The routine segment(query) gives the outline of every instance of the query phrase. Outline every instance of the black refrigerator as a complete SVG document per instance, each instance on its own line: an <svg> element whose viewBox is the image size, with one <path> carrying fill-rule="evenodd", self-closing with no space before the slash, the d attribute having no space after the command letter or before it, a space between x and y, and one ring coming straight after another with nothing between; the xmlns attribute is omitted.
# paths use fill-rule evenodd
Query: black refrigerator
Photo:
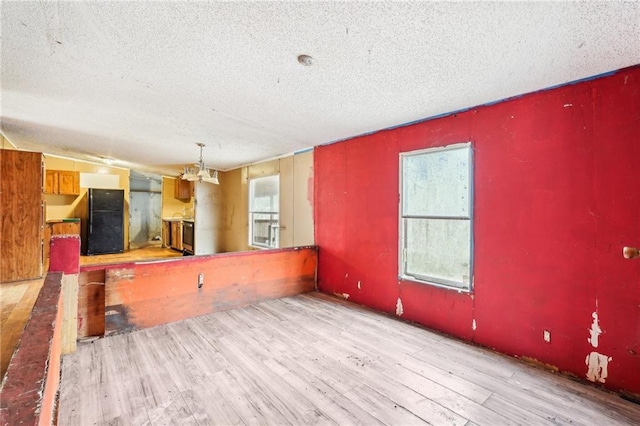
<svg viewBox="0 0 640 426"><path fill-rule="evenodd" d="M87 212L87 216L86 225L83 229L83 254L88 255L119 253L124 252L124 190L116 189L88 189Z"/></svg>

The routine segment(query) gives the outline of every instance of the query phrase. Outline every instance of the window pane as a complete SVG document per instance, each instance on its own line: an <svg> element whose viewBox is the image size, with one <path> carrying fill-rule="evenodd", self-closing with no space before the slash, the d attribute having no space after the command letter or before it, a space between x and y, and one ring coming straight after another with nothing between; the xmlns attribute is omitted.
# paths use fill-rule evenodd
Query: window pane
<svg viewBox="0 0 640 426"><path fill-rule="evenodd" d="M403 199L403 216L440 216L469 217L470 203L469 172L470 150L466 147L447 150L442 150L404 156L402 161L403 179L402 195Z"/></svg>
<svg viewBox="0 0 640 426"><path fill-rule="evenodd" d="M433 277L435 282L439 280L446 280L448 285L454 285L463 288L469 288L470 276L470 256L471 226L468 220L418 219L405 219L405 233L406 263L405 274L418 277L426 281Z"/></svg>
<svg viewBox="0 0 640 426"><path fill-rule="evenodd" d="M278 214L267 214L251 213L252 233L252 239L251 241L252 245L267 247L278 247L279 233Z"/></svg>
<svg viewBox="0 0 640 426"><path fill-rule="evenodd" d="M279 210L279 175L250 179L250 211L255 212L272 212L277 213Z"/></svg>

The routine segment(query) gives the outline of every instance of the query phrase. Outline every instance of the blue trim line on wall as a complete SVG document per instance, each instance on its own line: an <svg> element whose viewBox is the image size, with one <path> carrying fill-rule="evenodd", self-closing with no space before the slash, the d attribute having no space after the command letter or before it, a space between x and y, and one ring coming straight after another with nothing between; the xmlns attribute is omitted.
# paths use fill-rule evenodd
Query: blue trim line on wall
<svg viewBox="0 0 640 426"><path fill-rule="evenodd" d="M296 155L308 152L313 150L315 148L313 147L307 147L309 148L302 149L294 152L293 155Z"/></svg>
<svg viewBox="0 0 640 426"><path fill-rule="evenodd" d="M503 102L517 99L531 94L543 92L563 87L614 75L626 69L629 69L640 66L640 64L591 76L552 86L530 92L528 92L474 106L435 115L409 122L376 130L369 132L317 145L320 146L324 146L374 134L380 132L408 126L464 112L478 108L494 105Z"/></svg>

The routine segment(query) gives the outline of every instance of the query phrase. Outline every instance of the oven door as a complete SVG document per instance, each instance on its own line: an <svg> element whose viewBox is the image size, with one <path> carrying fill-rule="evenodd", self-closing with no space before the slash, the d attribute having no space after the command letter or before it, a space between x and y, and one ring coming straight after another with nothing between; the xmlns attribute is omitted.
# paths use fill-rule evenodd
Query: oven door
<svg viewBox="0 0 640 426"><path fill-rule="evenodd" d="M188 254L194 255L194 223L190 221L184 221L182 229L183 229L182 244L183 242L183 253Z"/></svg>

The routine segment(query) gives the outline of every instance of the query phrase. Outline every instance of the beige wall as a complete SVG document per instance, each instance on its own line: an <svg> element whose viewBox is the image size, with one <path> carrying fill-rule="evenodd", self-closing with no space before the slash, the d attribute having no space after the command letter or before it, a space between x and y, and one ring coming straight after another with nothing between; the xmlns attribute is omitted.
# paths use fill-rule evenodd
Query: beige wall
<svg viewBox="0 0 640 426"><path fill-rule="evenodd" d="M193 198L188 201L184 201L174 198L175 190L176 178L164 176L162 180L162 218L166 218L183 217L185 213L185 209L189 210L192 214L190 215L193 216Z"/></svg>
<svg viewBox="0 0 640 426"><path fill-rule="evenodd" d="M194 192L195 194L195 255L220 253L224 251L223 246L223 190L221 185L216 185L204 182L195 182ZM223 176L219 176L220 181Z"/></svg>
<svg viewBox="0 0 640 426"><path fill-rule="evenodd" d="M248 244L248 182L251 178L280 174L280 247L288 247L314 244L314 231L312 202L313 198L313 150L303 153L245 167L224 173L220 180L223 191L223 221L222 232L224 237L223 244L223 251L243 251L251 249Z"/></svg>
<svg viewBox="0 0 640 426"><path fill-rule="evenodd" d="M226 252L239 251L244 251L248 249L247 245L248 233L248 221L247 217L248 205L247 178L247 168L243 167L219 175L220 186L223 188L223 210L222 208L223 220L222 229L223 239L222 250Z"/></svg>
<svg viewBox="0 0 640 426"><path fill-rule="evenodd" d="M0 148L3 149L11 150L15 150L16 148L9 140L4 137L4 135L0 134Z"/></svg>
<svg viewBox="0 0 640 426"><path fill-rule="evenodd" d="M313 208L314 192L314 171L313 166L314 160L313 151L309 151L294 156L293 169L294 178L293 183L293 224L294 233L293 238L293 246L315 245Z"/></svg>
<svg viewBox="0 0 640 426"><path fill-rule="evenodd" d="M53 156L45 154L45 170L60 170L77 171L81 173L97 173L118 175L119 181L119 188L124 190L125 205L124 206L124 245L127 249L129 245L129 170L121 168L91 163ZM45 220L59 219L73 217L81 217L84 206L82 204L86 202L87 188L80 187L80 196L46 194L44 198L46 203Z"/></svg>

